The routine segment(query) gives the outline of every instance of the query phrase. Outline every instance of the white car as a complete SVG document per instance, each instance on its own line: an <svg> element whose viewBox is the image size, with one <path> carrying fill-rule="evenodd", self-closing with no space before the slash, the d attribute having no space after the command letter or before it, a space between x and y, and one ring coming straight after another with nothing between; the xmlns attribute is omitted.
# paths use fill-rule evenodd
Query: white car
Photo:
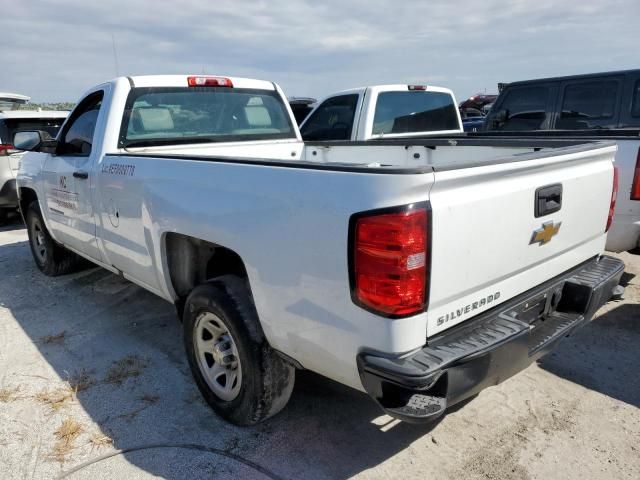
<svg viewBox="0 0 640 480"><path fill-rule="evenodd" d="M24 156L18 176L18 189L35 265L48 276L71 272L82 256L175 304L183 322L185 349L196 382L206 400L223 418L241 425L254 424L282 410L293 389L296 368L305 368L367 393L389 414L405 421L426 422L443 415L447 407L511 376L551 349L564 336L588 322L617 287L623 271L622 261L602 255L615 204L614 144L503 140L407 139L315 145L303 143L284 93L272 82L239 78L183 75L118 78L90 89L69 117L54 142L40 132L21 132L15 145L34 152Z"/></svg>
<svg viewBox="0 0 640 480"><path fill-rule="evenodd" d="M4 220L8 213L18 207L18 201L15 184L15 177L19 167L19 162L23 152L15 150L12 145L14 133L25 130L38 130L45 131L54 137L69 112L47 111L39 111L17 110L19 106L29 101L29 97L23 95L0 92L0 225Z"/></svg>

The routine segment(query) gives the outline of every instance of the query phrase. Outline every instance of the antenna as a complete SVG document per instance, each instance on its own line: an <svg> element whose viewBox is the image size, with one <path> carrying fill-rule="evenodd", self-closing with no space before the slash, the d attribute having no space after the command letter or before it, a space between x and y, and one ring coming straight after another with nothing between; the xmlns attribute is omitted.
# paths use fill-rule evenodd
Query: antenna
<svg viewBox="0 0 640 480"><path fill-rule="evenodd" d="M112 43L114 59L114 62L116 77L119 76L119 71L117 53L115 39L113 32L111 35L112 37Z"/></svg>

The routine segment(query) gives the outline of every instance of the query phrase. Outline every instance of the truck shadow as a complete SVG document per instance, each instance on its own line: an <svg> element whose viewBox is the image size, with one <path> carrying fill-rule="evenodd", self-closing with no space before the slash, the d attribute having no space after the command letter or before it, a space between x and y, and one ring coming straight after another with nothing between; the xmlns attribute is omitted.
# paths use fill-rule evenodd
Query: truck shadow
<svg viewBox="0 0 640 480"><path fill-rule="evenodd" d="M16 212L10 212L7 217L4 221L0 222L0 232L4 232L9 231L16 230L24 228L24 224L19 212L15 211Z"/></svg>
<svg viewBox="0 0 640 480"><path fill-rule="evenodd" d="M213 473L224 471L230 478L345 479L384 462L435 427L411 425L395 421L384 415L366 395L308 372L299 372L291 402L280 415L254 428L238 428L223 421L205 404L193 383L183 351L181 324L176 318L173 306L138 287L104 270L96 268L57 278L44 277L33 265L27 241L0 245L0 305L8 310L24 333L0 342L0 347L6 350L0 386L20 382L34 409L49 409L38 398L40 393L58 389L68 381L78 390L74 399L45 415L55 415L49 431L42 431L42 459L49 455L56 444L53 432L65 417L85 418L84 431L102 433L112 438L114 448L121 450L118 479L128 476L122 464L165 478L183 478L187 470L190 478L210 478ZM80 446L59 466L54 462L40 461L43 467L61 473L112 450L88 450ZM104 477L113 458L88 465L67 478ZM243 463L243 459L262 466L269 471L260 473ZM42 428L31 418L23 418L34 429Z"/></svg>
<svg viewBox="0 0 640 480"><path fill-rule="evenodd" d="M35 404L31 408L47 410L37 395L60 388L66 379L77 389L76 400L44 415L56 415L47 430L37 423L42 414L18 419L36 432L41 440L40 478L70 471L68 478L139 478L140 470L163 478L210 478L220 473L226 478L346 479L380 465L437 427L400 423L383 414L367 396L309 372L298 372L292 400L281 414L254 428L239 428L225 423L205 404L193 382L183 352L182 331L172 305L109 272L96 268L57 278L44 277L34 266L23 234L13 243L0 245L0 306L8 310L19 326L15 338L0 338L3 366L0 387L31 380L21 388ZM622 303L610 305L608 311L574 337L565 340L564 348L538 362L541 367L556 375L632 405L640 406L640 390L637 372L640 367L640 305ZM113 449L78 445L62 465L46 460L56 445L53 431L66 417L85 418L83 441L92 433L105 433L121 453L109 459L103 455ZM86 462L81 470L71 471Z"/></svg>
<svg viewBox="0 0 640 480"><path fill-rule="evenodd" d="M556 375L589 389L620 400L636 407L640 407L640 379L637 374L640 367L640 305L613 301L605 307L606 311L585 327L572 336L563 340L563 347L542 358L538 363L540 367Z"/></svg>

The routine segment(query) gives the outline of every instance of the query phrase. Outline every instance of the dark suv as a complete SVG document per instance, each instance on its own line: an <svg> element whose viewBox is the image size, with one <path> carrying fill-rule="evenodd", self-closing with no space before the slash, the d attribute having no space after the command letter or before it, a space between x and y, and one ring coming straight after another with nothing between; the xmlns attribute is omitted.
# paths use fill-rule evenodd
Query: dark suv
<svg viewBox="0 0 640 480"><path fill-rule="evenodd" d="M540 79L515 82L506 85L491 109L484 126L484 131L528 131L551 130L602 130L640 127L640 70L622 71Z"/></svg>

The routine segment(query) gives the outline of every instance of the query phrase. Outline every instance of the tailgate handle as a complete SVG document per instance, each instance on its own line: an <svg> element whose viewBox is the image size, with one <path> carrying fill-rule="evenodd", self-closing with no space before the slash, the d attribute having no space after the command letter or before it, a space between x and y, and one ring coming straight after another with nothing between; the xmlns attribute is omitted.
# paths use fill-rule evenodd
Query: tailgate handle
<svg viewBox="0 0 640 480"><path fill-rule="evenodd" d="M87 179L88 177L88 173L84 171L77 171L72 173L74 178L83 179Z"/></svg>
<svg viewBox="0 0 640 480"><path fill-rule="evenodd" d="M550 214L559 211L562 205L562 184L555 184L546 186L537 189L535 195L535 216L536 218Z"/></svg>

